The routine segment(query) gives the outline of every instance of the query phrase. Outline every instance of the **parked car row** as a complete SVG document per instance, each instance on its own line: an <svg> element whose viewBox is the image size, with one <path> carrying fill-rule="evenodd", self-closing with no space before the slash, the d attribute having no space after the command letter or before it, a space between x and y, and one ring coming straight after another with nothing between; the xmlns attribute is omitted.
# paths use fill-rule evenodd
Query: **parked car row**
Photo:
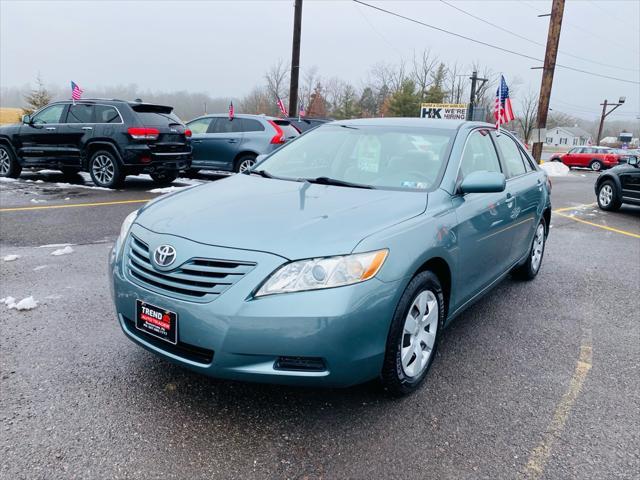
<svg viewBox="0 0 640 480"><path fill-rule="evenodd" d="M74 102L68 101L54 102L23 118L22 123L0 127L0 177L18 177L25 168L41 168L58 169L67 175L87 170L96 186L111 188L121 187L127 175L149 174L156 184L167 185L174 181L182 170L191 173L206 169L241 172L253 166L258 156L270 153L288 141L326 121L321 119L285 119L260 115L236 115L232 120L226 115L208 115L192 120L186 125L174 114L172 107L135 101L127 101L112 99L88 99Z"/></svg>
<svg viewBox="0 0 640 480"><path fill-rule="evenodd" d="M601 209L610 211L619 209L623 203L636 205L640 205L640 157L634 154L630 154L627 158L625 162L601 174L598 178L595 185L595 191L598 204Z"/></svg>

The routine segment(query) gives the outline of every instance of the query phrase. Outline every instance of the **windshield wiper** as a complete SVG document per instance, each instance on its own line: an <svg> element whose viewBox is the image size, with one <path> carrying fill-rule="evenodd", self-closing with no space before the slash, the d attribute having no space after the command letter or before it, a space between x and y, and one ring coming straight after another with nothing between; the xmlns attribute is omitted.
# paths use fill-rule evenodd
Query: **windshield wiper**
<svg viewBox="0 0 640 480"><path fill-rule="evenodd" d="M245 170L243 173L247 175L256 174L261 176L265 178L273 178L275 177L268 172L264 170Z"/></svg>
<svg viewBox="0 0 640 480"><path fill-rule="evenodd" d="M309 178L301 179L307 182L312 183L324 185L341 186L346 187L368 189L374 189L374 187L368 185L349 182L328 177L324 176L313 178Z"/></svg>

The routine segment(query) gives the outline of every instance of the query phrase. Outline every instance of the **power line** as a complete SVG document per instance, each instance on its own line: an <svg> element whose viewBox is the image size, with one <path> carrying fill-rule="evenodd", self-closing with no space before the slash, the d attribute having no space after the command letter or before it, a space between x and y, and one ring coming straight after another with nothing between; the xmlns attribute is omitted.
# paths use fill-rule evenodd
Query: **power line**
<svg viewBox="0 0 640 480"><path fill-rule="evenodd" d="M539 46L545 47L545 44L529 38L507 29L475 15L452 4L445 0L438 0L442 3L466 15L489 25L511 35ZM635 72L639 71L636 69L632 69L600 62L559 50L561 54L598 65L628 71Z"/></svg>
<svg viewBox="0 0 640 480"><path fill-rule="evenodd" d="M529 55L518 52L495 45L460 34L408 17L359 0L352 0L352 1L368 7L391 15L435 30L440 32L495 49L500 51L532 60L541 63L542 60ZM589 75L618 81L626 83L636 84L640 85L640 82L601 74L596 73L556 63L556 67L562 68L582 73Z"/></svg>
<svg viewBox="0 0 640 480"><path fill-rule="evenodd" d="M603 8L599 5L593 0L587 0L590 4L606 14L610 16L611 12ZM633 25L633 26L625 20L621 19L621 18L616 16L616 21L621 22L619 23L624 23L634 29L634 30L637 29L637 25Z"/></svg>

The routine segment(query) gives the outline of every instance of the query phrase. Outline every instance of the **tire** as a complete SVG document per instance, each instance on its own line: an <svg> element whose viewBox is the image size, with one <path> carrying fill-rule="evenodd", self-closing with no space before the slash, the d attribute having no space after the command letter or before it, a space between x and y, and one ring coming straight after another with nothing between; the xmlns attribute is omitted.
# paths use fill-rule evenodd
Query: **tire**
<svg viewBox="0 0 640 480"><path fill-rule="evenodd" d="M17 159L10 148L4 145L0 145L0 177L17 178L21 175L22 168Z"/></svg>
<svg viewBox="0 0 640 480"><path fill-rule="evenodd" d="M113 153L107 150L100 150L93 154L88 163L88 167L91 178L95 185L101 187L115 189L121 187L124 182L125 176L119 161Z"/></svg>
<svg viewBox="0 0 640 480"><path fill-rule="evenodd" d="M606 211L614 211L619 209L622 203L619 199L616 191L616 187L612 180L606 180L599 186L597 196L597 200L599 208Z"/></svg>
<svg viewBox="0 0 640 480"><path fill-rule="evenodd" d="M602 170L602 165L601 161L595 159L590 162L589 167L592 171L594 171L598 172Z"/></svg>
<svg viewBox="0 0 640 480"><path fill-rule="evenodd" d="M546 245L547 229L545 218L542 218L536 229L526 261L512 270L512 276L520 280L533 280L539 272L541 267L544 255L544 250Z"/></svg>
<svg viewBox="0 0 640 480"><path fill-rule="evenodd" d="M438 277L429 271L417 274L411 281L405 290L397 306L391 324L386 346L385 356L381 373L381 383L385 390L394 396L401 396L409 394L417 390L424 380L435 357L444 324L445 311L443 290ZM419 360L415 350L417 346L423 356L420 364L415 363ZM425 309L418 308L419 299L426 300ZM424 323L418 323L410 321L417 315ZM437 317L433 319L432 312L437 312Z"/></svg>
<svg viewBox="0 0 640 480"><path fill-rule="evenodd" d="M149 175L157 185L162 186L167 186L174 182L178 178L179 172L177 171L167 171L159 173L153 173Z"/></svg>
<svg viewBox="0 0 640 480"><path fill-rule="evenodd" d="M245 155L235 160L234 171L237 173L241 173L246 170L252 167L256 162L256 157L252 155Z"/></svg>

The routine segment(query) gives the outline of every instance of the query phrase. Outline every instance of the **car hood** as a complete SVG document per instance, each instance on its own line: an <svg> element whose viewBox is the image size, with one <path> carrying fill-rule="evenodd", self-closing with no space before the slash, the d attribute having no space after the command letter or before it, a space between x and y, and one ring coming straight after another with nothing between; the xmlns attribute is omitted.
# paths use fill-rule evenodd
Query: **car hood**
<svg viewBox="0 0 640 480"><path fill-rule="evenodd" d="M418 215L426 210L427 194L423 192L412 192L359 189L262 178L248 175L236 175L226 179L191 188L165 198L161 198L141 210L136 223L154 232L179 236L204 244L273 253L288 259L298 259L349 253L364 238L373 233Z"/></svg>

